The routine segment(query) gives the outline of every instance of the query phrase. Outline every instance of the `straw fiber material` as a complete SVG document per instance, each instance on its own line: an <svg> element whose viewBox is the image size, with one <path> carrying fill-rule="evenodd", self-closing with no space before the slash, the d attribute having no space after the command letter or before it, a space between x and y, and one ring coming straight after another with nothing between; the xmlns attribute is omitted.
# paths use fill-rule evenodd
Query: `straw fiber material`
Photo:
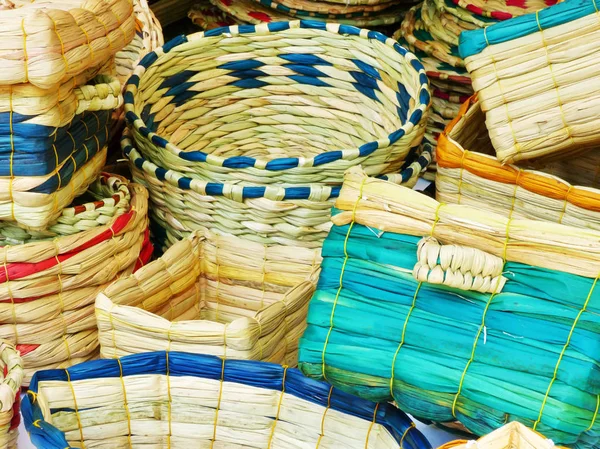
<svg viewBox="0 0 600 449"><path fill-rule="evenodd" d="M163 45L164 41L161 25L148 5L147 0L134 0L134 11L136 19L136 26L135 35L132 41L122 50L116 54L115 61L116 74L124 91L126 83L133 72L135 67L145 55ZM113 121L111 129L111 142L113 142L116 136L120 135L125 124L124 109L120 107L113 112Z"/></svg>
<svg viewBox="0 0 600 449"><path fill-rule="evenodd" d="M92 67L99 65L113 56L133 39L135 27L133 9L131 0L70 0L59 2L48 0L4 0L0 21L0 64L3 69L0 75L0 85L9 85L27 83L46 89L52 88Z"/></svg>
<svg viewBox="0 0 600 449"><path fill-rule="evenodd" d="M209 229L221 234L232 235L261 243L319 248L330 227L330 214L334 199L339 194L339 186L330 186L326 184L312 184L286 187L286 185L246 185L235 182L219 184L185 176L181 173L158 166L143 158L133 146L126 129L122 143L123 153L128 158L133 179L149 189L153 217L168 234L178 239L186 237L191 231ZM431 160L431 148L425 145L425 151L400 173L384 176L391 181L413 187Z"/></svg>
<svg viewBox="0 0 600 449"><path fill-rule="evenodd" d="M102 225L98 223L78 233L37 240L32 239L23 244L9 245L0 248L0 333L0 337L16 344L24 359L27 383L36 370L66 366L95 357L98 351L97 331L94 315L94 298L101 290L118 276L127 275L140 266L148 259L152 250L148 240L147 203L147 192L143 187L131 183L128 188L131 196L129 207L117 209L112 217ZM96 190L92 195L104 196L107 192L101 182L91 185Z"/></svg>
<svg viewBox="0 0 600 449"><path fill-rule="evenodd" d="M438 142L437 156L438 170L436 181L437 199L442 202L462 204L486 208L506 217L538 219L573 226L600 230L600 194L597 169L600 165L600 151L593 150L583 155L555 163L522 165L518 166L502 164L497 160L484 123L485 117L477 98L473 97L462 106L460 114L448 127Z"/></svg>
<svg viewBox="0 0 600 449"><path fill-rule="evenodd" d="M131 197L127 180L121 176L111 175L103 172L88 188L84 195L76 199L77 204L62 210L58 219L43 230L35 231L24 229L10 222L0 222L0 242L3 246L8 245L23 244L30 240L36 240L51 239L59 236L76 234L108 223L114 216L121 215L129 209ZM83 199L90 199L86 204Z"/></svg>
<svg viewBox="0 0 600 449"><path fill-rule="evenodd" d="M220 27L229 26L236 24L236 19L222 11L217 7L209 2L209 0L196 0L189 12L188 15L192 22L203 30L209 30Z"/></svg>
<svg viewBox="0 0 600 449"><path fill-rule="evenodd" d="M185 18L193 4L194 0L159 0L152 2L151 8L159 23L164 27L166 27L176 22Z"/></svg>
<svg viewBox="0 0 600 449"><path fill-rule="evenodd" d="M0 177L0 220L14 222L27 229L34 230L43 230L60 216L62 209L68 206L74 198L83 193L101 171L106 159L106 147L97 148L93 139L89 148L84 147L78 151L49 176L39 177Z"/></svg>
<svg viewBox="0 0 600 449"><path fill-rule="evenodd" d="M312 13L289 8L279 3L268 0L210 0L211 3L230 16L234 17L237 22L244 23L259 24L280 21L282 22L297 19L302 19L326 22L333 22L334 20L329 14ZM399 22L402 18L407 7L400 3L377 14L370 16L363 17L359 16L346 17L343 15L336 15L335 22L346 25L369 28L390 25Z"/></svg>
<svg viewBox="0 0 600 449"><path fill-rule="evenodd" d="M595 63L598 52L600 28L595 0L569 0L538 13L524 16L522 20L502 23L489 27L484 35L478 30L464 33L461 37L461 50L486 117L486 124L499 161L506 163L550 156L560 158L595 148L600 144L598 132L600 103L600 66Z"/></svg>
<svg viewBox="0 0 600 449"><path fill-rule="evenodd" d="M320 280L309 307L308 326L300 342L299 366L310 377L327 379L334 386L375 401L395 401L400 408L416 418L443 423L458 420L475 435L484 435L514 419L540 432L558 444L582 448L597 448L600 425L597 419L599 405L598 374L600 321L599 316L600 231L497 215L483 208L440 203L415 191L371 178L356 168L348 172L336 206L338 213L332 217L334 225L323 247ZM493 276L501 272L505 281L494 286Z"/></svg>
<svg viewBox="0 0 600 449"><path fill-rule="evenodd" d="M247 183L267 185L277 182L295 185L315 183L341 184L344 170L359 163L372 175L398 172L410 154L421 142L430 100L425 72L415 56L381 34L343 25L298 21L243 27L232 27L191 35L169 44L160 52L150 54L135 71L127 86L125 109L137 148L142 156L156 165L207 181Z"/></svg>
<svg viewBox="0 0 600 449"><path fill-rule="evenodd" d="M163 350L210 354L227 358L260 360L293 366L297 364L297 342L304 330L308 302L314 291L320 263L320 250L280 246L266 246L232 237L224 237L209 233L202 235L194 232L189 238L175 244L160 258L129 277L123 277L105 289L96 299L96 313L102 357L113 358L136 353Z"/></svg>
<svg viewBox="0 0 600 449"><path fill-rule="evenodd" d="M464 449L471 448L474 444L477 448L484 449L559 449L559 446L555 446L551 440L516 421L513 421L494 431L476 440L457 440L451 441L438 447L438 449Z"/></svg>
<svg viewBox="0 0 600 449"><path fill-rule="evenodd" d="M18 429L20 422L20 391L23 378L23 362L19 354L12 345L5 341L0 341L0 449L17 449Z"/></svg>
<svg viewBox="0 0 600 449"><path fill-rule="evenodd" d="M477 15L492 18L498 20L506 20L526 14L534 12L556 4L560 0L524 0L516 2L511 2L507 0L452 0L457 6L470 11Z"/></svg>
<svg viewBox="0 0 600 449"><path fill-rule="evenodd" d="M143 447L180 449L202 448L261 449L345 448L350 449L431 449L430 445L409 417L389 404L377 404L356 398L332 388L328 384L305 378L298 370L264 362L221 359L217 357L176 352L157 352L132 355L118 360L102 360L90 362L65 370L38 372L23 403L24 419L34 445L41 449L60 449L75 447L102 449L123 449Z"/></svg>

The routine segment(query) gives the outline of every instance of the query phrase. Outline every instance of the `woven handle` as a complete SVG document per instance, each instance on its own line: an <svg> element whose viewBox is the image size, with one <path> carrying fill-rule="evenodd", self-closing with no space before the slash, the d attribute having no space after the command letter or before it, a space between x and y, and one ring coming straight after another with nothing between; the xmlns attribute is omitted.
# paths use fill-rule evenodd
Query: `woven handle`
<svg viewBox="0 0 600 449"><path fill-rule="evenodd" d="M441 245L434 237L425 237L419 242L417 252L417 261L413 270L413 276L416 280L433 284L440 284L463 290L472 290L484 293L500 293L507 279L502 276L503 262L501 258L478 249L456 245Z"/></svg>
<svg viewBox="0 0 600 449"><path fill-rule="evenodd" d="M123 98L121 92L121 83L114 77L106 75L99 75L89 84L75 88L74 92L79 102L76 114L80 114L86 111L90 111L111 110L119 108L123 103Z"/></svg>

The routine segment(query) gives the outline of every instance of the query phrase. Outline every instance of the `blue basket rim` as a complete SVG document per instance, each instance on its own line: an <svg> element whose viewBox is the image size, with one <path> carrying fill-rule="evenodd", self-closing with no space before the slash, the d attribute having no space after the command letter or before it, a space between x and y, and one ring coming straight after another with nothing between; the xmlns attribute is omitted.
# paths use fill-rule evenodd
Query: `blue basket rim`
<svg viewBox="0 0 600 449"><path fill-rule="evenodd" d="M229 189L225 189L226 183L204 181L187 177L173 169L165 169L144 158L136 149L130 135L130 130L125 128L121 141L121 148L124 156L139 169L147 173L151 173L159 180L175 185L174 178L178 187L185 190L193 190L203 195L220 196L230 197L226 193ZM269 188L273 193L276 189L279 194L271 193L270 196L276 196L282 200L307 200L313 195L316 189L323 191L328 196L325 200L338 197L342 186L323 186L316 183L312 185L290 187L257 185L253 186L241 186L230 184L231 191L242 190L241 197L244 199L265 197ZM415 161L420 167L420 172L426 168L431 163L433 147L425 138L422 144L422 153L407 161L409 165L399 173L403 183L415 176L414 170L411 166ZM378 179L389 180L388 175L379 175Z"/></svg>
<svg viewBox="0 0 600 449"><path fill-rule="evenodd" d="M234 25L174 38L163 46L148 54L142 59L125 85L124 104L126 121L142 135L161 148L169 151L179 157L183 154L190 155L197 154L200 160L211 165L243 168L256 166L270 170L283 170L298 167L310 167L343 159L351 159L368 156L380 148L385 148L395 143L421 122L431 102L428 79L424 68L416 55L400 45L397 41L378 32L347 25L307 20L297 20L288 22L272 22L259 25ZM224 158L199 151L185 152L162 137L150 131L143 120L134 111L134 96L137 91L139 82L144 73L157 59L180 45L207 37L213 37L225 34L238 35L255 33L258 27L262 33L265 28L270 32L277 32L295 28L322 30L341 35L357 36L370 40L376 40L392 48L406 61L406 66L417 74L420 84L419 89L414 98L417 104L413 107L413 111L402 127L389 134L387 138L365 143L357 148L325 151L309 158L280 158L268 160L237 156ZM324 162L314 163L315 158Z"/></svg>
<svg viewBox="0 0 600 449"><path fill-rule="evenodd" d="M170 377L189 376L219 380L223 377L225 381L277 391L281 391L285 384L285 393L321 406L369 421L374 421L386 428L397 442L410 442L411 449L431 449L431 445L406 414L392 405L387 403L379 404L356 397L332 387L325 382L305 377L298 369L265 362L246 360L223 359L212 355L170 352L161 351L129 355L118 359L103 359L84 362L66 369L42 370L34 374L28 392L23 399L22 408L26 428L35 443L44 441L43 449L70 449L64 434L45 420L37 399L39 382L48 381L66 382L99 378L116 378L147 374L167 375L167 364Z"/></svg>

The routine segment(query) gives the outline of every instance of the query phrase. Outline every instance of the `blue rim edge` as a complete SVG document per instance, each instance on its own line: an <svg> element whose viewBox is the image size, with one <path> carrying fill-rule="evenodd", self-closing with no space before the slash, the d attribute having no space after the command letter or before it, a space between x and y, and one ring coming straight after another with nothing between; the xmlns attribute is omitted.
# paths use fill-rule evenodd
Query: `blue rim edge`
<svg viewBox="0 0 600 449"><path fill-rule="evenodd" d="M542 10L537 13L531 13L492 25L488 27L461 33L459 42L459 54L464 59L480 53L488 46L510 41L538 32L544 30L576 20L591 14L596 14L600 8L600 0L567 0Z"/></svg>
<svg viewBox="0 0 600 449"><path fill-rule="evenodd" d="M26 428L35 446L44 449L71 449L63 432L45 421L37 399L39 382L48 381L68 382L67 372L72 381L91 379L120 377L122 367L123 377L146 374L167 375L167 362L166 351L136 354L120 358L121 364L115 359L108 359L85 362L67 369L38 371L33 377L28 393L23 399L22 410ZM326 407L330 404L330 408L359 418L371 421L376 411L376 421L387 429L398 443L403 442L409 449L431 449L430 443L416 428L408 416L390 404L378 404L364 400L330 387L327 383L307 378L298 369L289 368L285 378L285 392L301 399ZM271 363L241 360L226 360L223 380L256 387L281 391L285 367ZM220 380L223 360L214 356L174 352L168 352L169 375L173 377L190 376Z"/></svg>
<svg viewBox="0 0 600 449"><path fill-rule="evenodd" d="M134 94L137 90L140 80L140 70L142 74L162 55L168 53L178 46L203 37L213 37L232 32L231 27L227 26L185 36L181 35L173 39L160 48L146 55L140 62L134 73L127 81L124 97L126 121L137 129L146 139L152 132L145 126L137 126L136 121L142 121L140 117L131 110L134 103ZM420 105L426 110L431 101L428 79L424 67L415 55L403 47L396 41L378 32L347 25L334 24L339 27L337 35L364 36L368 39L377 40L391 47L404 58L409 57L407 63L418 73L420 86L417 96ZM270 32L280 32L291 28L290 23L299 24L299 28L313 29L326 31L328 23L308 20L298 20L290 22L274 22L258 25L237 25L237 34L248 34L255 33L258 26L267 27ZM235 168L245 168L255 166L257 159L248 157L233 157L224 159L215 157L207 161L207 154L200 151L185 153L187 157L198 156L200 161ZM425 111L420 109L415 109L403 126L386 137L390 145L401 139L406 133L405 129L410 122L415 127L421 120ZM269 161L269 165L266 169L276 171L299 167L299 158L280 158ZM344 155L341 149L322 153L313 158L313 167L342 159ZM365 157L376 151L379 147L379 141L374 141L363 144L355 150L359 153L354 157ZM154 144L164 149L170 143L165 139L155 134L150 138Z"/></svg>
<svg viewBox="0 0 600 449"><path fill-rule="evenodd" d="M136 151L128 134L128 130L125 130L121 142L121 146L124 156L140 170L145 171L150 171L154 174L156 178L164 182L171 182L168 177L176 177L178 187L185 190L191 190L192 178L186 177L173 170L165 169L149 161L140 155L136 157L131 152ZM304 187L296 186L298 187L283 187L285 194L282 200L302 200L309 199L311 195L312 187L308 186ZM415 159L420 167L419 174L430 164L432 157L432 145L424 138L422 142L422 153ZM204 185L204 194L212 196L224 196L225 187L224 183L202 181L196 180ZM249 198L263 198L268 187L264 186L244 186L242 196L244 199ZM406 182L415 175L413 167L407 166L415 162L414 158L408 158L404 165L406 167L401 171L402 183ZM337 198L341 190L341 186L332 186L329 198ZM378 179L389 180L387 175L380 175ZM410 152L412 153L417 149L415 148ZM143 169L146 165L147 170Z"/></svg>

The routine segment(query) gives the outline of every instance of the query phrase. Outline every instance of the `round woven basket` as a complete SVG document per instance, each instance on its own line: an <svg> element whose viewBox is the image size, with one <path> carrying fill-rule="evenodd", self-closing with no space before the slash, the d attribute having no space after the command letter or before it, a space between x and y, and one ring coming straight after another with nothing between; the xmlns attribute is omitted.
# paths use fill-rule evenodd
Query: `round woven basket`
<svg viewBox="0 0 600 449"><path fill-rule="evenodd" d="M335 389L325 383L307 379L296 369L263 362L221 359L217 357L176 352L155 352L129 356L118 360L98 360L60 371L46 371L37 373L23 402L24 419L34 445L41 449L60 449L75 447L124 449L141 446L183 448L249 448L290 449L302 448L387 449L431 449L430 445L407 416L390 404L379 404L359 399Z"/></svg>
<svg viewBox="0 0 600 449"><path fill-rule="evenodd" d="M164 40L161 26L148 4L146 0L134 0L134 9L136 20L136 31L133 40L122 50L115 55L115 66L117 78L120 82L123 90L128 79L131 75L135 67L145 55L163 45ZM120 107L113 112L113 122L111 128L111 147L118 147L118 139L125 124L124 109Z"/></svg>
<svg viewBox="0 0 600 449"><path fill-rule="evenodd" d="M24 374L23 369L23 362L19 354L12 345L5 341L0 341L0 449L17 449L18 429L20 422L20 394L21 386Z"/></svg>
<svg viewBox="0 0 600 449"><path fill-rule="evenodd" d="M298 340L304 331L308 304L316 285L320 262L320 249L279 246L267 246L234 237L224 237L209 233L203 235L194 233L189 238L175 244L160 258L128 277L121 277L97 296L96 311L102 358L115 358L135 353L168 350L217 355L228 358L260 360L296 366Z"/></svg>
<svg viewBox="0 0 600 449"><path fill-rule="evenodd" d="M124 180L104 175L90 187L90 197L106 198L79 205L64 211L61 219L70 218L85 230L73 234L71 228L64 234L60 220L37 240L32 234L25 244L13 244L0 247L0 338L13 342L24 358L27 382L36 370L71 365L96 356L98 348L97 333L94 315L94 300L97 293L118 276L128 274L145 262L150 256L152 248L148 241L147 204L147 191L137 184L126 184ZM131 197L126 208L122 201L127 196Z"/></svg>
<svg viewBox="0 0 600 449"><path fill-rule="evenodd" d="M559 2L559 0L525 0L517 2L511 2L507 0L451 0L456 5L477 15L490 18L497 20L506 20L543 9L553 5Z"/></svg>
<svg viewBox="0 0 600 449"><path fill-rule="evenodd" d="M233 235L265 244L278 244L316 248L320 247L330 228L331 207L339 192L339 186L329 186L321 184L311 184L303 186L267 185L252 185L246 186L235 183L208 182L186 176L179 172L160 167L143 158L133 146L126 129L122 142L123 153L129 160L133 179L149 189L153 218L175 238L169 238L169 243L187 236L191 231L209 229L222 234ZM431 160L431 149L427 149L399 174L384 176L390 181L412 187Z"/></svg>
<svg viewBox="0 0 600 449"><path fill-rule="evenodd" d="M203 30L210 30L216 28L233 25L237 23L235 18L222 11L207 0L197 0L188 13L188 17L192 20L192 22Z"/></svg>
<svg viewBox="0 0 600 449"><path fill-rule="evenodd" d="M8 85L28 83L44 89L52 88L90 68L101 65L129 43L133 38L135 30L135 19L131 0L74 0L62 3L50 0L3 0L0 5L0 38L2 45L0 52L0 64L2 68L0 75L0 85Z"/></svg>
<svg viewBox="0 0 600 449"><path fill-rule="evenodd" d="M144 58L127 85L125 109L137 148L143 157L161 167L208 181L260 184L287 183L292 185L318 183L341 184L344 170L360 164L372 175L398 172L422 139L430 100L426 74L418 60L395 41L378 33L342 25L297 21L244 27L233 26L180 38Z"/></svg>

